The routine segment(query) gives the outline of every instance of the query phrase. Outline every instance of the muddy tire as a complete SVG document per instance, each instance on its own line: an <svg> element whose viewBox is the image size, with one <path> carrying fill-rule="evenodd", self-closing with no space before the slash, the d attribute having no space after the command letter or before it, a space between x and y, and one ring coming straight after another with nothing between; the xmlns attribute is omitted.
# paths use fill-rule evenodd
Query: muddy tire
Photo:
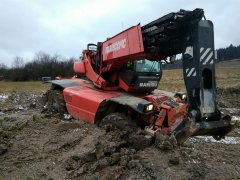
<svg viewBox="0 0 240 180"><path fill-rule="evenodd" d="M62 114L68 113L67 112L67 111L64 98L63 95L63 91L61 90L48 90L47 95L47 105L48 111L52 112L56 112Z"/></svg>
<svg viewBox="0 0 240 180"><path fill-rule="evenodd" d="M110 130L111 129L128 130L132 129L137 127L136 121L135 123L130 117L128 117L122 113L111 113L103 118L99 125L101 127L105 127L105 128Z"/></svg>

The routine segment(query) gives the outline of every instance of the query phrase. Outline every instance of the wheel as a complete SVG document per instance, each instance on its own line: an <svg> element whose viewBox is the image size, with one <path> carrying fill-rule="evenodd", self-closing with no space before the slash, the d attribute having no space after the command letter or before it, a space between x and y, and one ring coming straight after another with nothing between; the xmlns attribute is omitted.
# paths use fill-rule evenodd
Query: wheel
<svg viewBox="0 0 240 180"><path fill-rule="evenodd" d="M103 118L99 125L101 127L106 127L107 129L111 129L116 128L120 130L127 130L132 129L137 127L136 121L135 123L130 117L128 117L122 113L111 113Z"/></svg>
<svg viewBox="0 0 240 180"><path fill-rule="evenodd" d="M67 111L64 98L63 95L63 91L61 90L48 90L47 95L47 103L48 111L52 111L57 112L61 114L63 114L67 113Z"/></svg>

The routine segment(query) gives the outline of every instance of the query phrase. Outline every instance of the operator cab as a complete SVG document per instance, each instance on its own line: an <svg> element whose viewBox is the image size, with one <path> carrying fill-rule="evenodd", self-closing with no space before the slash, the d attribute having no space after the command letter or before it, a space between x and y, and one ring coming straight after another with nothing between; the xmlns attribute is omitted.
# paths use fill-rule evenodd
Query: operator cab
<svg viewBox="0 0 240 180"><path fill-rule="evenodd" d="M120 77L123 82L131 89L134 91L151 91L157 88L160 80L162 76L162 72L161 63L158 59L158 61L154 60L142 59L144 60L140 60L132 62L128 62L123 65L123 67L120 72Z"/></svg>

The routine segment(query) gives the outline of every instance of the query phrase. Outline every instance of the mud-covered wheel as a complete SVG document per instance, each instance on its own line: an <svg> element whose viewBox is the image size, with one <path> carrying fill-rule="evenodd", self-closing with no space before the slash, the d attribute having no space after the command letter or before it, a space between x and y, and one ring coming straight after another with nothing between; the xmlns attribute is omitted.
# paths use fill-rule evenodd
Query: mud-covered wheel
<svg viewBox="0 0 240 180"><path fill-rule="evenodd" d="M129 117L128 117L122 113L111 113L103 118L99 124L100 127L105 127L107 131L108 130L114 129L125 130L129 130L137 127L137 125L135 121L134 121Z"/></svg>
<svg viewBox="0 0 240 180"><path fill-rule="evenodd" d="M61 114L63 114L67 113L67 111L63 95L63 91L61 90L48 90L47 95L47 105L48 111L52 111L57 112Z"/></svg>

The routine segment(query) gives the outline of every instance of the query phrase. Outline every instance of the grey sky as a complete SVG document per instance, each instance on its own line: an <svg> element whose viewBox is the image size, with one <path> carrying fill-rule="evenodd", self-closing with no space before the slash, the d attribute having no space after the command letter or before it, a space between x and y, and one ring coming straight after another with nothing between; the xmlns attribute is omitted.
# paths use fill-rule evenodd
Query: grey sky
<svg viewBox="0 0 240 180"><path fill-rule="evenodd" d="M215 44L216 48L228 46L229 44L240 45L240 15L239 11L240 5L240 0L131 0L53 0L0 0L0 62L10 66L15 56L20 56L24 58L25 62L30 60L36 52L43 51L52 54L57 53L65 57L78 57L81 53L82 49L86 47L87 43L95 43L99 41L104 41L107 37L111 37L122 30L140 22L143 25L168 13L182 9L192 10L196 8L203 8L205 12L206 17L214 22L215 28Z"/></svg>

